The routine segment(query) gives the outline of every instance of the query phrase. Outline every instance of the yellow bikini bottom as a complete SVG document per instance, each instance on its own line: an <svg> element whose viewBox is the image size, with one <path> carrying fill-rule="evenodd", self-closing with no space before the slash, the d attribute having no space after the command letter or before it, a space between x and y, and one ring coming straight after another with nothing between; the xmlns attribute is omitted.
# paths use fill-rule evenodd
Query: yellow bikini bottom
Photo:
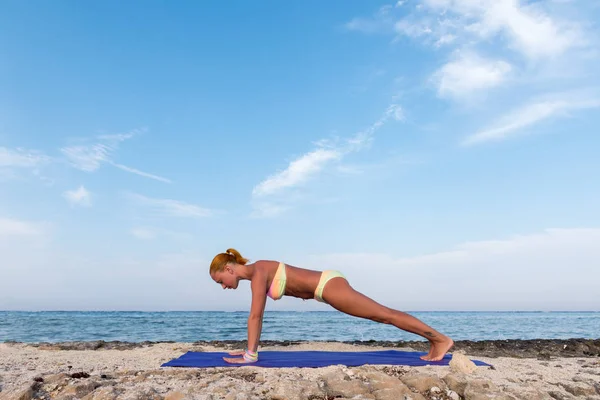
<svg viewBox="0 0 600 400"><path fill-rule="evenodd" d="M284 263L280 263L267 293L268 296L275 300L281 299L284 295L287 282L286 267ZM326 270L321 273L320 279L314 294L314 299L320 302L327 303L322 297L324 288L328 281L336 277L346 278L341 272L334 270Z"/></svg>
<svg viewBox="0 0 600 400"><path fill-rule="evenodd" d="M340 277L345 278L345 277L341 272L334 270L327 270L322 272L320 280L314 293L314 299L320 302L327 303L322 297L323 292L324 288L328 281L336 277Z"/></svg>

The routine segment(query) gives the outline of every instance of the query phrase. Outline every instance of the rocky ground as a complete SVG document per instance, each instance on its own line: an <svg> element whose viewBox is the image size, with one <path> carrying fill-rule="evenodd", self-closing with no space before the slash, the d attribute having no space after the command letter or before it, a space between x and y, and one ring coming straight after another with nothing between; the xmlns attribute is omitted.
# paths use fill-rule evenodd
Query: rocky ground
<svg viewBox="0 0 600 400"><path fill-rule="evenodd" d="M88 400L155 399L168 400L191 399L225 399L230 400L281 399L299 400L366 399L384 400L461 399L600 399L600 340L557 340L456 342L450 366L403 367L395 366L375 366L347 367L339 365L322 368L263 368L252 366L229 368L160 368L161 364L188 351L219 351L244 348L245 342L231 342L163 343L84 342L27 344L10 342L0 343L0 400L58 399L67 400L84 399ZM262 341L261 350L317 350L350 351L395 349L425 351L426 344L421 342L276 342ZM493 367L475 367L469 359L478 359Z"/></svg>

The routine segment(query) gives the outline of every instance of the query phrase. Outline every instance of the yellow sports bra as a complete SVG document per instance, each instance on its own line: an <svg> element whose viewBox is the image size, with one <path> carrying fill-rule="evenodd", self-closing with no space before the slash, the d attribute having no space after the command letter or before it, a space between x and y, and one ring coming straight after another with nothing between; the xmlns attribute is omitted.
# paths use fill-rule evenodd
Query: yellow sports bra
<svg viewBox="0 0 600 400"><path fill-rule="evenodd" d="M279 300L284 295L286 286L286 268L284 263L280 261L278 268L271 284L267 293L268 296L275 300Z"/></svg>

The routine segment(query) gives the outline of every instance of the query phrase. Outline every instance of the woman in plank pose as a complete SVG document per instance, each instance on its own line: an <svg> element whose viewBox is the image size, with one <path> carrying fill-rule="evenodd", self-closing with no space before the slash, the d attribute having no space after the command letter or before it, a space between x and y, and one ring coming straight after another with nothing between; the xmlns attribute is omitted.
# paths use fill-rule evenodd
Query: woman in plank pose
<svg viewBox="0 0 600 400"><path fill-rule="evenodd" d="M417 334L430 341L430 353L420 358L429 361L440 361L453 345L452 339L438 332L413 316L384 306L352 288L341 272L329 270L323 272L299 268L279 262L262 260L249 264L247 259L243 258L237 250L230 249L215 256L210 266L210 277L225 289L237 289L240 280L251 280L252 299L248 322L248 347L246 351L233 352L229 355L244 356L235 358L224 357L225 361L232 363L252 363L258 360L258 347L262 326L263 315L267 295L276 301L285 295L305 299L312 299L329 304L334 308L349 315L367 319L386 324L391 324L406 331Z"/></svg>

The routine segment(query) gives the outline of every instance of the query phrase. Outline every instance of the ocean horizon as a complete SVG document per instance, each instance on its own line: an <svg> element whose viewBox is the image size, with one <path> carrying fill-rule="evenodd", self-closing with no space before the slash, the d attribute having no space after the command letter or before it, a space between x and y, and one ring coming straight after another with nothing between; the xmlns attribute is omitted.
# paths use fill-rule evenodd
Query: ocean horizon
<svg viewBox="0 0 600 400"><path fill-rule="evenodd" d="M125 342L162 341L188 342L230 340L247 340L246 319L249 311L98 311L0 311L0 342L14 341L26 343L84 341L121 341ZM455 340L562 339L582 338L595 339L600 337L600 311L408 311L414 316ZM284 341L294 340L311 341L398 341L425 340L419 336L392 326L354 317L335 311L265 311L261 340Z"/></svg>

